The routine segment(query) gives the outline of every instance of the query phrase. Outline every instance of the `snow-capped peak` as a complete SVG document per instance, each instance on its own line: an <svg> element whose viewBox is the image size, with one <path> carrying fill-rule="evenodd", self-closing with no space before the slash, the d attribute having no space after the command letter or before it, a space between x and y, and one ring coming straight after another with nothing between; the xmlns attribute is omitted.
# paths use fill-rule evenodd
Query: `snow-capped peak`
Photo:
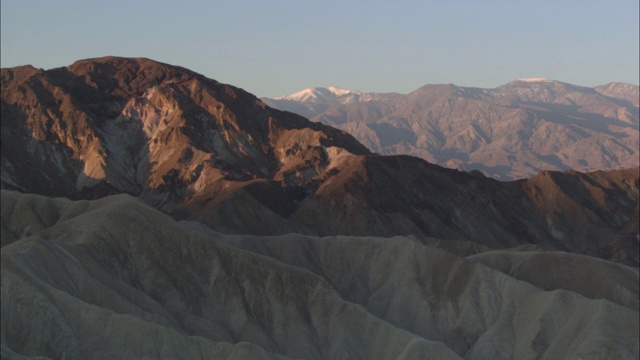
<svg viewBox="0 0 640 360"><path fill-rule="evenodd" d="M553 82L555 81L550 79L544 78L519 78L521 79L517 79L517 81L528 82Z"/></svg>
<svg viewBox="0 0 640 360"><path fill-rule="evenodd" d="M340 96L348 94L354 94L361 95L362 93L358 91L352 90L343 89L331 86L325 88L330 91L337 96Z"/></svg>
<svg viewBox="0 0 640 360"><path fill-rule="evenodd" d="M345 95L361 95L362 93L358 91L343 89L332 86L326 87L317 87L305 89L296 93L276 98L276 100L286 100L302 102L324 102L332 100Z"/></svg>

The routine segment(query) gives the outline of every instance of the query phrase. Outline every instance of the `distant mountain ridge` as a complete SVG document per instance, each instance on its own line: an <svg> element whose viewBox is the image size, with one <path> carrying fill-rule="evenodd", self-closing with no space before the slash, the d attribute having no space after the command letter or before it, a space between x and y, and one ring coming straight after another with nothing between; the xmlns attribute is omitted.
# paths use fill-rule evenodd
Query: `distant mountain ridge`
<svg viewBox="0 0 640 360"><path fill-rule="evenodd" d="M479 170L489 176L502 180L532 177L541 170L567 170L590 171L634 167L638 166L639 91L636 85L621 83L612 83L592 88L579 86L548 79L532 78L516 80L493 89L462 87L454 85L426 85L406 95L377 93L339 96L310 101L262 98L269 106L297 113L309 118L347 131L376 153L389 155L400 154L413 155L444 166L465 170Z"/></svg>

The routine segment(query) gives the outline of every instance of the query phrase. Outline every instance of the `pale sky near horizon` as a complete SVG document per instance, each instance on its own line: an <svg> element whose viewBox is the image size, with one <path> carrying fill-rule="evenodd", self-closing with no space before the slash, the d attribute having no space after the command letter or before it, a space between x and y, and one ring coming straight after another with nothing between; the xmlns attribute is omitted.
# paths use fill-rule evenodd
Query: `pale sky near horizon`
<svg viewBox="0 0 640 360"><path fill-rule="evenodd" d="M314 1L233 1L155 0L71 1L1 0L0 62L3 68L27 64L46 69L70 65L76 60L110 55L147 58L188 68L216 80L240 87L258 96L276 97L314 86L334 86L366 92L410 92L425 84L452 83L457 85L492 88L522 77L543 77L585 86L593 86L615 81L639 84L639 5L637 0L473 1Z"/></svg>

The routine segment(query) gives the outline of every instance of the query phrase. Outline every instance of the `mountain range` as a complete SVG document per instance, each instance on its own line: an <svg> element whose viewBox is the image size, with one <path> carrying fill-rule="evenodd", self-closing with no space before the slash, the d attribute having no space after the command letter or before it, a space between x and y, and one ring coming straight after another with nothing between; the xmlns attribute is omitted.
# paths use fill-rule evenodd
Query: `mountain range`
<svg viewBox="0 0 640 360"><path fill-rule="evenodd" d="M24 66L2 70L1 145L2 225L2 358L93 358L295 358L318 359L422 358L481 359L540 358L631 358L639 356L638 327L638 226L640 181L637 168L584 173L544 171L527 180L500 182L475 172L445 168L416 157L377 155L344 131L274 108L247 92L180 67L141 58L106 57L79 61L67 67L45 70ZM331 89L303 94L331 101L344 97L359 99L370 95Z"/></svg>
<svg viewBox="0 0 640 360"><path fill-rule="evenodd" d="M261 98L268 106L300 114L312 120L340 128L348 132L374 152L387 155L412 155L447 167L470 171L478 170L488 176L501 180L528 178L543 170L567 170L590 171L637 167L639 163L639 88L635 84L615 83L589 88L542 78L517 80L493 89L462 87L454 85L426 85L406 95L394 93L364 93L331 87L307 89L294 94L274 99Z"/></svg>

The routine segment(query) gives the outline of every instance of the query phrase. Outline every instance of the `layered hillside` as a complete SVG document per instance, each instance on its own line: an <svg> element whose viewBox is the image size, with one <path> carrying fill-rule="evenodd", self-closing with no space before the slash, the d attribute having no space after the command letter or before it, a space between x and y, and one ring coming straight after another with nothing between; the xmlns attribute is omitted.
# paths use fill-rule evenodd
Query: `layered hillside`
<svg viewBox="0 0 640 360"><path fill-rule="evenodd" d="M305 98L288 99L262 99L269 105L280 109L304 114L312 120L338 127L350 133L374 152L387 155L404 154L416 156L447 167L465 170L480 170L486 175L501 180L528 178L543 170L565 170L590 171L638 167L639 90L637 85L616 83L590 88L544 79L521 79L493 89L468 88L451 85L427 85L407 95L362 94L347 101L341 97L309 100Z"/></svg>

